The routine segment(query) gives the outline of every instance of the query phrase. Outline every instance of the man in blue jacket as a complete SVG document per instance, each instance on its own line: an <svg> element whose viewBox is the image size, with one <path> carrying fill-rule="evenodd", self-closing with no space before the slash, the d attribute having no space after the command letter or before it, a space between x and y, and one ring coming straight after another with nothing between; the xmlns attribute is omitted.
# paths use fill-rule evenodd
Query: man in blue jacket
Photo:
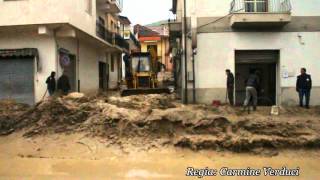
<svg viewBox="0 0 320 180"><path fill-rule="evenodd" d="M300 107L303 107L303 100L305 96L306 105L305 103L305 106L308 110L309 108L310 97L312 86L312 82L311 75L308 75L306 72L306 68L301 68L301 76L300 74L297 78L296 87L296 91L299 93Z"/></svg>

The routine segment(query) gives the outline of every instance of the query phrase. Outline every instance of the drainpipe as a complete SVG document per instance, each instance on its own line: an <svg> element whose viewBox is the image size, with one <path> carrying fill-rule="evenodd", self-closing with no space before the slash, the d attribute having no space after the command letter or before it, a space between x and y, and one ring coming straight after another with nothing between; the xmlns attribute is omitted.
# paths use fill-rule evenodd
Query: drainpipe
<svg viewBox="0 0 320 180"><path fill-rule="evenodd" d="M78 36L77 38L77 58L76 56L77 62L77 71L78 85L78 92L80 92L80 44Z"/></svg>
<svg viewBox="0 0 320 180"><path fill-rule="evenodd" d="M186 0L184 0L184 57L185 73L184 71L185 79L185 95L184 100L185 102L183 103L188 104L188 76L187 71L188 73L187 69L188 65L187 58L187 15L186 10L187 12L186 4Z"/></svg>
<svg viewBox="0 0 320 180"><path fill-rule="evenodd" d="M193 49L192 56L192 65L193 79L193 104L196 104L196 92L195 77L195 57L196 49Z"/></svg>
<svg viewBox="0 0 320 180"><path fill-rule="evenodd" d="M59 76L59 55L58 51L59 47L56 34L57 30L56 28L54 31L53 29L53 36L55 44L55 52L56 66L56 75Z"/></svg>

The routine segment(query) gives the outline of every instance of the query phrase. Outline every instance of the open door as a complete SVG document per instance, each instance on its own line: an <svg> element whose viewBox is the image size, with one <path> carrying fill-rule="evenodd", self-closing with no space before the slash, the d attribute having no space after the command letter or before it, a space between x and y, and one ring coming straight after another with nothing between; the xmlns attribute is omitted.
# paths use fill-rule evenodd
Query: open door
<svg viewBox="0 0 320 180"><path fill-rule="evenodd" d="M100 90L105 91L107 90L107 64L103 62L99 62L99 86Z"/></svg>

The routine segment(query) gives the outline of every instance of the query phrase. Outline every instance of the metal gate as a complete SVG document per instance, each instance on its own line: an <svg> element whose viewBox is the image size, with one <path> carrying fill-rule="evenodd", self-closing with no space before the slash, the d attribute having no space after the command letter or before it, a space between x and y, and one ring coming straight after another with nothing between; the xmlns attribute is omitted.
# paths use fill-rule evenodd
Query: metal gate
<svg viewBox="0 0 320 180"><path fill-rule="evenodd" d="M277 76L277 67L279 59L279 50L237 50L235 53L236 62L235 60L235 71L236 79L235 83L236 91L236 104L239 105L243 104L245 97L246 81L252 72L259 71L260 73L260 86L258 94L258 105L269 106L276 104L276 98Z"/></svg>
<svg viewBox="0 0 320 180"><path fill-rule="evenodd" d="M20 103L34 104L34 59L30 57L28 58L21 57L19 58L0 58L0 99L11 99L15 100Z"/></svg>

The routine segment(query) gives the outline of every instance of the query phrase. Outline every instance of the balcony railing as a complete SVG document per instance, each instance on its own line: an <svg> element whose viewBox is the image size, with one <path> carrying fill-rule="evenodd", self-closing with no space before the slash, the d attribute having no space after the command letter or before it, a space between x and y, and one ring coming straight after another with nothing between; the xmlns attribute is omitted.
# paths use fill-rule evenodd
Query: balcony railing
<svg viewBox="0 0 320 180"><path fill-rule="evenodd" d="M96 23L96 32L97 36L109 43L113 45L116 45L127 50L129 50L129 44L118 34L110 31L105 28L104 24L103 24L98 21Z"/></svg>
<svg viewBox="0 0 320 180"><path fill-rule="evenodd" d="M290 0L232 0L231 4L230 13L290 13L292 8Z"/></svg>
<svg viewBox="0 0 320 180"><path fill-rule="evenodd" d="M130 33L130 38L139 49L141 46L141 44L137 39L133 33Z"/></svg>
<svg viewBox="0 0 320 180"><path fill-rule="evenodd" d="M123 0L111 0L116 3L121 10L123 7Z"/></svg>
<svg viewBox="0 0 320 180"><path fill-rule="evenodd" d="M115 34L115 45L116 45L127 50L129 50L129 44L121 35L117 34Z"/></svg>
<svg viewBox="0 0 320 180"><path fill-rule="evenodd" d="M104 25L97 21L96 26L96 32L97 36L109 43L113 45L114 43L114 38L113 33L107 30Z"/></svg>

